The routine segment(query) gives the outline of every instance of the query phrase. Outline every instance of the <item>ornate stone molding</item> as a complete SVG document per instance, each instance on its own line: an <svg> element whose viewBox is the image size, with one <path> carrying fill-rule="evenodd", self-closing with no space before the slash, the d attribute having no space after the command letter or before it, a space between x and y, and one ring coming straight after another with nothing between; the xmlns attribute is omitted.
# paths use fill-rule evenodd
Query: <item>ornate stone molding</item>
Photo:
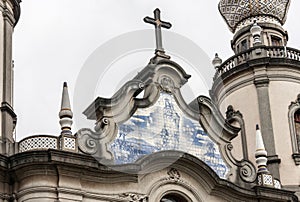
<svg viewBox="0 0 300 202"><path fill-rule="evenodd" d="M201 116L200 121L204 127L216 140L220 145L221 150L226 161L231 167L231 171L228 175L228 179L233 182L238 182L243 183L246 187L250 185L255 181L256 177L256 169L254 165L250 161L246 160L239 161L234 158L232 154L233 145L229 142L235 137L236 137L240 129L235 127L230 124L233 118L238 118L242 119L241 113L233 110L233 107L229 107L229 109L227 112L227 119L223 118L219 111L209 98L208 98L202 96L198 98L200 109Z"/></svg>
<svg viewBox="0 0 300 202"><path fill-rule="evenodd" d="M117 126L113 119L103 118L101 121L97 122L96 126L95 127L95 132L88 128L80 129L76 134L77 139L78 137L78 146L80 150L84 153L92 155L100 159L108 160L112 160L113 157L111 153L107 147L107 143L111 141L115 136L117 132Z"/></svg>
<svg viewBox="0 0 300 202"><path fill-rule="evenodd" d="M236 121L240 126L241 130L240 134L241 136L243 153L243 157L245 160L249 160L248 152L246 135L245 128L245 124L242 113L239 111L234 110L233 106L231 105L230 104L227 108L226 115L226 120L231 124Z"/></svg>
<svg viewBox="0 0 300 202"><path fill-rule="evenodd" d="M184 100L181 94L180 89L187 81L190 76L177 64L175 62L165 59L158 59L156 60L151 60L147 67L146 67L135 77L122 86L110 99L98 97L84 112L88 119L96 120L96 124L95 131L85 128L78 131L76 135L78 138L78 143L80 151L106 160L112 160L112 155L107 146L115 137L118 130L118 124L125 122L140 108L146 108L154 104L159 97L162 91L173 95L178 105L184 113L195 120L199 119L198 109L191 108ZM143 99L135 97L142 92L144 91Z"/></svg>
<svg viewBox="0 0 300 202"><path fill-rule="evenodd" d="M294 159L296 165L300 165L300 154L294 153L296 154L292 154L292 158Z"/></svg>
<svg viewBox="0 0 300 202"><path fill-rule="evenodd" d="M179 180L181 176L178 170L174 168L171 168L167 173L169 177L170 180L178 181Z"/></svg>
<svg viewBox="0 0 300 202"><path fill-rule="evenodd" d="M159 78L159 81L161 88L165 91L170 93L174 92L175 88L175 85L172 79L169 77L165 75L163 75Z"/></svg>
<svg viewBox="0 0 300 202"><path fill-rule="evenodd" d="M296 131L294 119L294 115L299 109L300 111L300 94L298 94L297 99L290 104L289 107L288 115L290 131L292 146L292 150L293 152L292 157L294 160L296 165L300 165L300 149L298 143Z"/></svg>
<svg viewBox="0 0 300 202"><path fill-rule="evenodd" d="M226 145L226 152L228 157L229 155L230 160L234 165L238 167L238 175L231 176L237 178L234 180L239 180L238 178L242 179L243 183L244 181L244 186L251 187L251 185L254 185L256 178L256 173L257 175L256 168L249 160L242 159L244 160L239 161L234 158L232 154L233 145L230 143Z"/></svg>
<svg viewBox="0 0 300 202"><path fill-rule="evenodd" d="M218 147L222 159L229 168L229 175L235 176L228 179L235 181L241 178L245 181L250 181L253 173L248 162L238 162L227 153L226 149L226 145L230 143L233 138L236 137L240 129L233 126L226 120L223 117L217 108L208 97L200 96L188 105L184 100L181 94L180 88L185 84L190 76L176 63L165 59L152 59L147 67L142 70L138 75L124 85L112 98L108 99L98 97L88 108L84 113L88 119L96 120L95 132L90 129L82 129L77 132L78 142L79 148L83 153L90 154L103 160L113 160L113 156L108 147L109 143L114 140L118 131L118 125L126 121L140 108L146 108L153 105L158 99L162 91L172 95L182 112L190 118L198 122L208 136ZM169 171L169 180L179 180L180 175L174 170ZM142 99L136 97L141 91L145 91ZM239 173L242 173L241 177Z"/></svg>
<svg viewBox="0 0 300 202"><path fill-rule="evenodd" d="M211 99L205 96L199 96L197 100L198 100L200 116L200 122L207 131L208 133L212 135L214 140L219 143L229 143L232 139L236 137L238 132L240 131L240 128L235 127L231 125L228 121L224 119L220 112L213 102L212 103Z"/></svg>
<svg viewBox="0 0 300 202"><path fill-rule="evenodd" d="M125 200L129 202L147 202L148 200L148 196L143 194L133 193L128 192L126 193L119 194L119 197L123 200Z"/></svg>

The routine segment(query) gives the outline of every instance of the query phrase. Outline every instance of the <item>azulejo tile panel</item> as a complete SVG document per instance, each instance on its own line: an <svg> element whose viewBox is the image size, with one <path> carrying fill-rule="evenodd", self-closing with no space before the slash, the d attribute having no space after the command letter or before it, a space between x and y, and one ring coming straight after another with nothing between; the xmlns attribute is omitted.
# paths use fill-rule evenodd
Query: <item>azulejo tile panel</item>
<svg viewBox="0 0 300 202"><path fill-rule="evenodd" d="M199 122L187 117L181 110L177 104L173 95L165 93L161 93L159 98L155 105L145 109L138 109L132 117L124 123L118 125L119 131L116 138L110 145L110 150L113 152L115 163L120 164L132 163L142 156L156 152L166 150L174 150L186 152L197 157L203 161L215 171L220 177L224 178L228 170L228 169L221 156L218 147L203 130Z"/></svg>

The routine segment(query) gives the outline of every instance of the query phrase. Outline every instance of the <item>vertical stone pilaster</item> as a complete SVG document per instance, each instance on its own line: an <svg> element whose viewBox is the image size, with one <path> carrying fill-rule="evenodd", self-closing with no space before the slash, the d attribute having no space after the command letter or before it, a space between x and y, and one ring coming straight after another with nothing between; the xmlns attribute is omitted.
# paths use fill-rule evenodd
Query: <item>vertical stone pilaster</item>
<svg viewBox="0 0 300 202"><path fill-rule="evenodd" d="M0 124L0 128L1 138L2 147L0 152L5 155L13 154L14 149L14 145L13 147L14 140L13 136L16 122L16 115L13 109L13 73L12 50L12 37L14 26L15 21L15 17L13 11L14 10L11 3L6 1L1 0L0 7L1 16L0 21L0 34L1 32L0 39L1 40L0 47L0 109L1 116Z"/></svg>
<svg viewBox="0 0 300 202"><path fill-rule="evenodd" d="M279 170L280 158L279 160L277 153L276 155L275 141L272 122L272 118L271 111L269 95L269 80L266 73L266 67L261 67L263 68L255 68L255 73L254 83L256 87L257 91L258 102L259 112L261 123L261 129L263 136L263 140L265 144L266 149L268 153L268 168L269 170L276 179L280 180L280 174Z"/></svg>

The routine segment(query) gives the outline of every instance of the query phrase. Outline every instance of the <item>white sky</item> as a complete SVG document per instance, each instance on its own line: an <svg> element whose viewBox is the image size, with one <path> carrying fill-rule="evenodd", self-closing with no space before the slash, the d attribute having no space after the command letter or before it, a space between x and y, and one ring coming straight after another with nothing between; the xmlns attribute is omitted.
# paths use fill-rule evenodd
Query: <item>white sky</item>
<svg viewBox="0 0 300 202"><path fill-rule="evenodd" d="M144 23L142 19L146 16L153 16L153 11L157 6L162 12L162 19L171 22L173 26L171 30L190 39L205 51L208 56L212 58L215 52L219 53L220 57L224 60L233 55L229 45L233 35L229 30L218 11L217 5L219 0L189 0L185 1L173 0L89 0L82 1L76 0L26 0L21 3L21 17L15 29L14 36L14 49L13 53L15 62L15 98L14 108L18 116L17 131L17 141L32 134L52 134L59 135L60 131L58 115L60 104L62 85L64 81L68 82L72 103L72 97L78 75L86 60L94 50L110 39L124 33L153 27ZM300 49L300 36L299 15L300 1L292 1L287 21L284 27L289 33L289 39L288 46ZM120 83L118 77L111 78L111 74L99 84L95 98L98 94L109 97ZM149 52L146 60L138 60L131 63L139 68L146 65L154 53ZM124 65L136 58L128 55L127 62L123 62L121 67L116 66L115 72L124 72ZM198 86L194 84L190 87L198 94ZM115 79L117 84L106 83ZM75 126L73 133L80 129ZM135 75L135 69L131 70ZM146 38L143 40L152 40ZM164 48L168 51L168 47Z"/></svg>

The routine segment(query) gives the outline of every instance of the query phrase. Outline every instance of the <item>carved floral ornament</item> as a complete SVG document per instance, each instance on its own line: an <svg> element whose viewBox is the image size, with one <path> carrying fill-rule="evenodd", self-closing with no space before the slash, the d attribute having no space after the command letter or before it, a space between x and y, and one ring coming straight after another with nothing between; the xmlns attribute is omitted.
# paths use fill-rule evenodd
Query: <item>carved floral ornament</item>
<svg viewBox="0 0 300 202"><path fill-rule="evenodd" d="M175 87L174 82L171 78L165 75L164 75L160 77L160 82L159 82L161 87L164 91L172 93L173 92L174 92Z"/></svg>
<svg viewBox="0 0 300 202"><path fill-rule="evenodd" d="M167 173L169 177L169 179L177 181L179 180L181 176L178 170L174 168L171 168Z"/></svg>
<svg viewBox="0 0 300 202"><path fill-rule="evenodd" d="M147 202L148 196L146 195L135 193L123 193L118 196L123 200L125 200L129 202Z"/></svg>

